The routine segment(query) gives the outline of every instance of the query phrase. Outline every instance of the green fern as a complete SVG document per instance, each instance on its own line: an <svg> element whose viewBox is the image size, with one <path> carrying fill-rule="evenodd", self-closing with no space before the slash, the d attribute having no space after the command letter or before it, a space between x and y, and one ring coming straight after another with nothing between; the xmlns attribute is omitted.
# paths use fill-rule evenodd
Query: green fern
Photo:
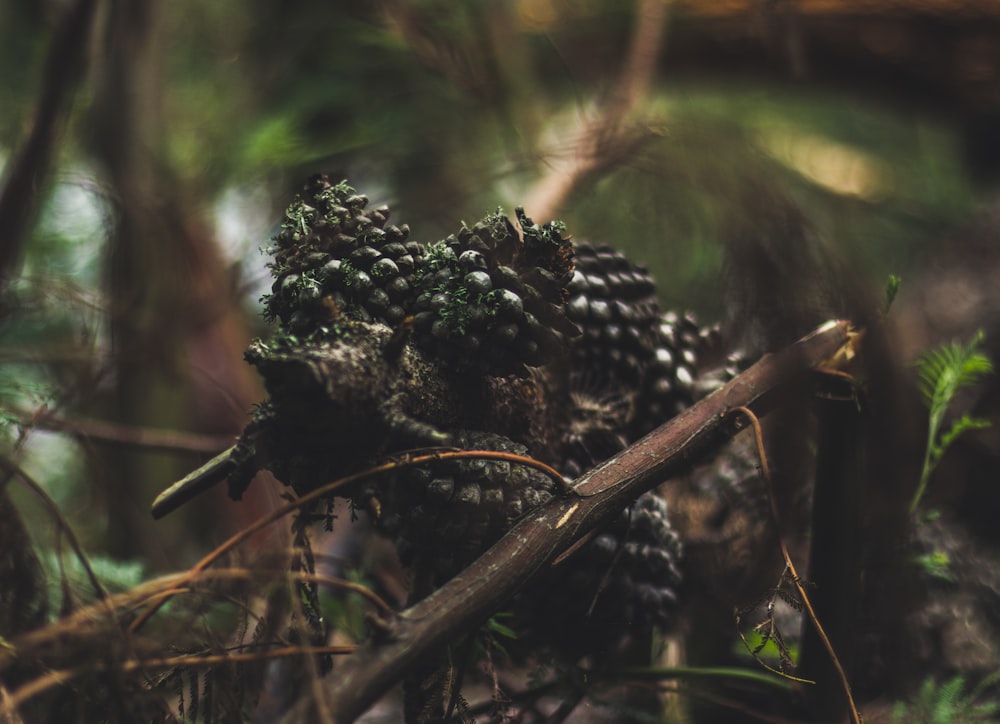
<svg viewBox="0 0 1000 724"><path fill-rule="evenodd" d="M916 695L910 702L897 702L892 711L892 724L968 724L974 722L995 722L1000 714L1000 702L986 698L987 692L995 687L1000 677L1000 671L983 679L973 689L968 689L966 681L960 674L940 683L931 678L925 681Z"/></svg>
<svg viewBox="0 0 1000 724"><path fill-rule="evenodd" d="M953 423L949 429L942 433L941 426L948 408L958 391L975 384L984 376L993 372L992 363L980 350L984 337L982 331L978 331L966 346L955 342L948 343L928 352L917 361L920 393L929 410L928 440L919 484L910 506L911 514L915 512L926 490L930 477L944 453L959 435L971 429L989 427L990 421L964 415Z"/></svg>

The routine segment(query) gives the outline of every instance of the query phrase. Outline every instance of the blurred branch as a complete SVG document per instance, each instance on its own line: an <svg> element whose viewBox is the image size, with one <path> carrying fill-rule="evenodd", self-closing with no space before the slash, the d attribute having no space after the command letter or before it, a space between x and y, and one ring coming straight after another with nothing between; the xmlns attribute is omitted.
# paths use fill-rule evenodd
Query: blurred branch
<svg viewBox="0 0 1000 724"><path fill-rule="evenodd" d="M808 574L811 583L810 596L817 618L823 622L825 634L816 626L804 627L800 644L799 669L801 675L818 683L805 694L813 712L844 719L848 709L854 707L847 681L855 661L855 616L861 601L864 545L866 476L863 463L867 442L864 432L860 396L855 379L828 374L823 382L824 389L815 400L819 425L809 549ZM835 648L839 661L828 655Z"/></svg>
<svg viewBox="0 0 1000 724"><path fill-rule="evenodd" d="M145 428L93 419L69 419L51 411L41 410L33 414L20 411L8 412L20 426L55 432L65 432L73 435L108 444L142 448L149 450L201 453L217 453L231 445L234 439L233 435L213 435L192 433L181 431Z"/></svg>
<svg viewBox="0 0 1000 724"><path fill-rule="evenodd" d="M577 539L615 515L637 496L675 476L731 438L741 425L729 415L737 407L746 407L762 415L773 404L776 393L786 391L810 369L819 366L850 342L850 324L844 321L827 323L783 352L767 356L724 387L580 478L573 486L575 494L559 496L527 516L473 564L441 588L391 621L382 622L373 640L339 666L322 702L301 699L296 712L303 718L318 704L325 705L339 721L352 721L369 707L384 691L400 680L415 662L478 625Z"/></svg>
<svg viewBox="0 0 1000 724"><path fill-rule="evenodd" d="M0 487L0 550L5 551L0 558L0 590L4 591L0 599L0 636L7 640L20 633L43 624L48 612L44 572L37 553L33 546L28 526L11 500L3 483Z"/></svg>
<svg viewBox="0 0 1000 724"><path fill-rule="evenodd" d="M108 594L93 570L73 529L55 502L41 485L16 464L4 457L0 456L0 469L8 478L13 477L17 479L42 502L54 521L60 534L65 536L87 576L96 596L103 601L108 598Z"/></svg>
<svg viewBox="0 0 1000 724"><path fill-rule="evenodd" d="M106 647L109 632L123 633L118 617L159 598L165 590L169 592L181 581L187 594L219 594L221 583L260 584L263 575L277 574L291 581L311 581L353 592L361 596L384 615L391 612L390 607L368 588L347 580L302 572L288 572L281 568L256 565L252 568L230 568L202 571L194 578L188 572L166 575L78 610L43 627L29 631L13 640L7 649L0 648L0 671L5 671L24 658L36 658L50 662L59 656L59 648L71 642L93 639ZM0 699L0 718L12 716L17 708L40 694L98 670L140 673L150 670L191 667L196 668L297 656L352 653L357 647L353 645L318 646L292 645L279 641L268 643L258 641L249 646L252 650L163 656L133 654L129 657L74 667L49 669Z"/></svg>
<svg viewBox="0 0 1000 724"><path fill-rule="evenodd" d="M30 130L7 171L0 197L0 289L13 274L39 205L39 197L45 188L50 165L60 134L64 127L73 95L86 69L87 47L95 15L97 0L78 0L64 15L52 39L45 68L41 93Z"/></svg>
<svg viewBox="0 0 1000 724"><path fill-rule="evenodd" d="M183 181L178 160L169 152L174 130L166 120L166 94L171 58L171 4L160 1L107 0L107 12L101 14L103 50L94 74L88 141L95 161L104 170L110 192L117 201L116 220L106 248L107 311L115 372L109 410L106 406L93 417L111 417L126 427L185 429L195 413L201 426L237 432L246 423L246 411L262 395L252 371L240 358L250 336L242 311L233 295L230 275L205 214L208 198L197 182ZM158 537L133 501L144 494L141 486L174 476L156 457L119 449L102 458L101 488L108 521L106 547L112 555L160 555ZM250 507L229 509L212 520L214 525L238 524L238 517L256 514L257 499Z"/></svg>
<svg viewBox="0 0 1000 724"><path fill-rule="evenodd" d="M567 135L575 139L573 154L564 160L553 159L550 163L550 171L534 185L528 194L532 216L541 220L554 219L566 199L584 178L598 171L616 158L620 158L637 139L622 127L625 120L647 95L662 46L667 22L667 10L671 0L639 0L627 58L615 88L602 103L599 116Z"/></svg>
<svg viewBox="0 0 1000 724"><path fill-rule="evenodd" d="M381 5L385 16L416 57L419 62L440 75L457 88L482 100L486 99L494 85L491 81L486 63L450 34L441 32L423 18L408 0L382 0Z"/></svg>

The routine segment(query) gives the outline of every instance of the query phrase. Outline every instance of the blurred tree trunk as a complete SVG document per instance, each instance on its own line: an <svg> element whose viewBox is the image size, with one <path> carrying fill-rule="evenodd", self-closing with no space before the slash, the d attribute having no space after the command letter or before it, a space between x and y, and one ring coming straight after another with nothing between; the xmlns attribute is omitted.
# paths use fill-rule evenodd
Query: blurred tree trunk
<svg viewBox="0 0 1000 724"><path fill-rule="evenodd" d="M226 268L205 224L198 218L199 204L189 191L180 189L161 153L164 147L161 4L154 1L113 0L108 6L91 119L90 139L94 155L104 167L118 208L107 260L109 316L116 376L112 417L126 424L168 427L188 427L192 413L198 413L194 426L206 431L238 433L260 392L248 366L241 359L248 336ZM117 451L107 458L101 474L108 515L108 547L113 555L130 556L138 553L163 562L147 507L154 491L190 464L159 455ZM252 515L251 505L239 512Z"/></svg>
<svg viewBox="0 0 1000 724"><path fill-rule="evenodd" d="M47 188L52 160L57 151L69 115L69 107L85 71L87 50L97 6L96 0L79 0L66 11L54 33L45 66L43 80L31 125L13 160L5 170L0 190L0 289L16 272L22 251L38 211L41 197Z"/></svg>

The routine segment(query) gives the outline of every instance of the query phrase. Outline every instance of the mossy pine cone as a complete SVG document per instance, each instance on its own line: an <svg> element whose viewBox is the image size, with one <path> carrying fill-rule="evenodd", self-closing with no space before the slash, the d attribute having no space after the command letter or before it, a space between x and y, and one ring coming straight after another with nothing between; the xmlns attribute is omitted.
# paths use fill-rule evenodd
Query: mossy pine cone
<svg viewBox="0 0 1000 724"><path fill-rule="evenodd" d="M537 470L502 460L457 459L438 461L428 465L401 469L392 479L367 485L354 499L355 506L376 513L376 526L394 540L402 563L407 566L416 565L430 566L437 582L446 580L468 565L500 537L525 513L547 501L555 494L555 481ZM525 455L528 449L500 435L482 432L460 431L454 434L454 445L467 450L486 450Z"/></svg>
<svg viewBox="0 0 1000 724"><path fill-rule="evenodd" d="M527 375L527 367L538 367L566 353L567 339L577 334L576 328L566 317L563 305L573 269L573 247L559 222L538 226L519 209L515 210L521 231L505 216L497 211L471 227L463 226L459 233L429 247L416 281L418 292L414 304L417 343L457 370L497 375Z"/></svg>
<svg viewBox="0 0 1000 724"><path fill-rule="evenodd" d="M273 293L264 296L265 314L293 334L322 336L332 328L340 315L361 322L382 322L394 328L413 314L419 346L457 370L497 375L527 375L527 367L538 367L565 352L567 338L576 334L576 328L567 320L563 308L573 268L573 246L560 222L536 225L517 208L518 226L498 212L428 248L408 239L409 227L388 225L389 208L367 209L368 199L343 182L332 185L324 175L313 176L285 212L280 231L273 239Z"/></svg>
<svg viewBox="0 0 1000 724"><path fill-rule="evenodd" d="M341 313L356 321L378 321L394 326L404 318L411 304L413 273L422 261L423 246L408 239L409 228L405 225L399 227L387 223L390 213L388 207L368 209L368 198L345 183L331 184L325 175L317 175L310 178L285 212L279 233L272 239L274 259L271 266L275 279L271 294L264 297L265 316L279 321L282 327L296 334L320 333Z"/></svg>

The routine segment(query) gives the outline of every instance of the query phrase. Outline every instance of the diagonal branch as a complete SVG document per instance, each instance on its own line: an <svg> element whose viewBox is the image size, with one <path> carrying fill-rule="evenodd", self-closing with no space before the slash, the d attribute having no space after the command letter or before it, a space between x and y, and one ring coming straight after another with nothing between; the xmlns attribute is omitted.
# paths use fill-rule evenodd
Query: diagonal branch
<svg viewBox="0 0 1000 724"><path fill-rule="evenodd" d="M677 475L722 445L746 423L729 413L743 406L760 415L775 405L780 394L795 388L809 370L821 366L845 346L855 343L848 321L829 322L780 353L766 357L713 394L580 478L573 486L577 495L562 495L529 514L472 565L441 588L384 625L375 638L339 666L322 703L341 723L354 720L400 679L416 661L481 624L491 614L578 538L614 517L637 496ZM306 716L314 703L306 696L298 702L299 715Z"/></svg>

